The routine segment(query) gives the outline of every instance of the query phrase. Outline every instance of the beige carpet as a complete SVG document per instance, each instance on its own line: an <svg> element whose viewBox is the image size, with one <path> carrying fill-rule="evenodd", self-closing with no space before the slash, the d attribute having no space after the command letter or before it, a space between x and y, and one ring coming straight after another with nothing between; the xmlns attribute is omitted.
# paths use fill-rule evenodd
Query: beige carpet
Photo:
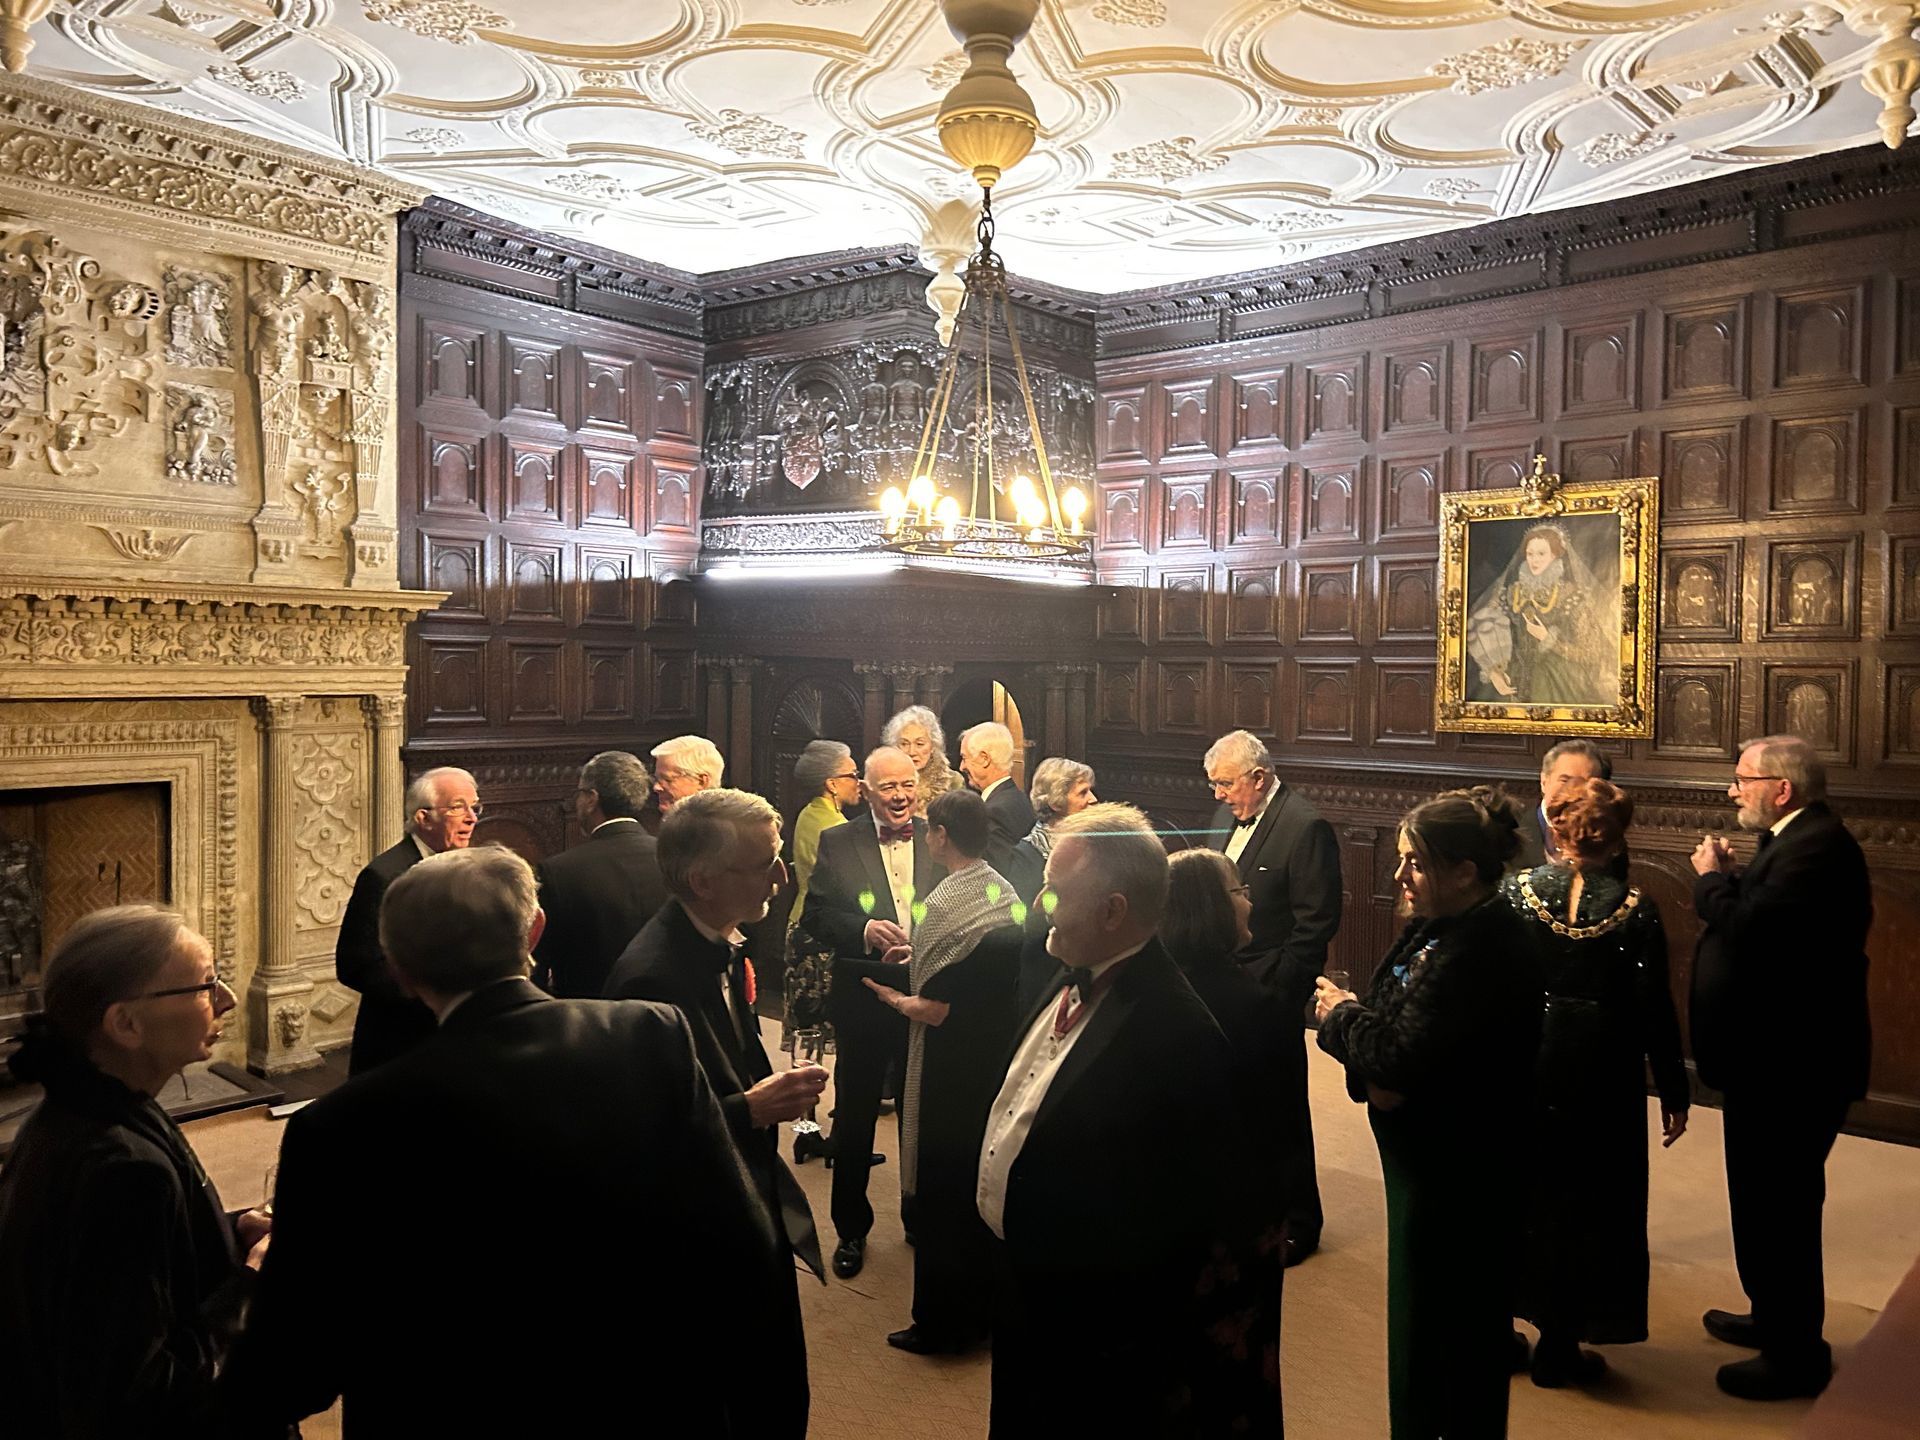
<svg viewBox="0 0 1920 1440"><path fill-rule="evenodd" d="M1757 1406L1723 1397L1713 1386L1714 1367L1741 1354L1706 1338L1698 1317L1709 1306L1745 1308L1731 1265L1718 1112L1701 1109L1687 1135L1669 1152L1652 1145L1652 1339L1644 1345L1610 1349L1613 1377L1594 1393L1538 1391L1523 1378L1515 1381L1511 1433L1518 1437L1657 1437L1661 1440L1788 1435L1808 1407L1803 1403ZM1283 1343L1288 1427L1297 1440L1375 1440L1385 1434L1384 1215L1377 1159L1362 1109L1347 1102L1336 1065L1313 1049L1310 1066L1322 1193L1328 1217L1323 1251L1288 1275ZM919 1359L888 1349L883 1337L908 1322L912 1264L898 1224L898 1171L890 1164L872 1173L871 1191L878 1216L864 1272L852 1283L802 1281L813 1390L813 1440L857 1440L901 1436L970 1440L984 1435L989 1369L985 1355L956 1360ZM1866 1329L1920 1249L1920 1150L1842 1137L1829 1168L1827 1223L1828 1334L1840 1357ZM192 1123L187 1130L230 1207L256 1200L281 1127L254 1110ZM817 1160L798 1169L831 1248L827 1218L830 1175ZM308 1440L337 1436L335 1424L323 1417L304 1426ZM882 1118L877 1145L892 1155L897 1134L893 1120Z"/></svg>

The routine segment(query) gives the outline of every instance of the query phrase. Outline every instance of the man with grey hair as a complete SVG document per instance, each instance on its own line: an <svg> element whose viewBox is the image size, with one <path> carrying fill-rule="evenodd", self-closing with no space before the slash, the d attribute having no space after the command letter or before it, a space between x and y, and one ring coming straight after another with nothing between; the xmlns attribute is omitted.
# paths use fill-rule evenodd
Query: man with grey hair
<svg viewBox="0 0 1920 1440"><path fill-rule="evenodd" d="M1015 867L1013 849L1028 835L1034 824L1034 812L1030 801L1011 780L1014 747L1011 732L1003 723L985 722L971 727L960 736L961 769L987 805L991 834L985 858L989 865L1003 875L1009 875Z"/></svg>
<svg viewBox="0 0 1920 1440"><path fill-rule="evenodd" d="M1065 967L1037 1009L1026 1018L987 1123L978 1161L976 1204L981 1219L996 1239L991 1434L1156 1434L1188 1379L1194 1289L1209 1247L1227 1173L1238 1161L1225 1038L1156 935L1169 887L1167 853L1144 816L1130 806L1098 803L1057 823L1044 875L1056 900L1046 948Z"/></svg>
<svg viewBox="0 0 1920 1440"><path fill-rule="evenodd" d="M1219 804L1207 842L1233 862L1251 903L1250 941L1235 958L1277 995L1285 1013L1302 1021L1342 916L1342 875L1338 848L1331 826L1304 797L1280 781L1267 746L1248 730L1235 730L1217 740L1204 755L1205 774ZM1292 1114L1282 1117L1287 1191L1286 1264L1298 1264L1318 1247L1323 1223L1314 1152L1304 1044L1286 1048Z"/></svg>
<svg viewBox="0 0 1920 1440"><path fill-rule="evenodd" d="M655 763L653 789L660 813L663 817L679 801L702 790L721 786L724 778L724 761L718 748L704 736L688 734L672 738L654 746L650 753Z"/></svg>
<svg viewBox="0 0 1920 1440"><path fill-rule="evenodd" d="M563 999L601 997L612 964L666 899L653 839L638 822L653 783L643 763L629 752L609 751L594 755L582 768L573 800L576 820L586 841L540 862L536 869L547 925L534 952L536 982Z"/></svg>
<svg viewBox="0 0 1920 1440"><path fill-rule="evenodd" d="M783 1286L791 1304L791 1264L699 1063L686 1021L668 1005L550 999L525 977L542 922L531 867L505 848L483 847L424 859L390 885L380 930L395 972L439 1024L428 1043L319 1099L290 1121L279 1160L274 1240L228 1380L247 1433L268 1433L343 1400L350 1431L372 1435L573 1434L596 1430L610 1413L642 1414L647 1427L675 1437L798 1436L766 1382L765 1367L792 1368L793 1337L778 1321ZM530 1328L534 1338L525 1363L510 1362Z"/></svg>
<svg viewBox="0 0 1920 1440"><path fill-rule="evenodd" d="M1547 750L1541 761L1540 774L1541 799L1533 814L1533 823L1521 827L1521 848L1515 862L1518 868L1528 872L1560 856L1546 817L1548 806L1579 781L1595 778L1612 780L1612 763L1604 750L1593 741L1575 738L1558 742ZM1624 846L1611 867L1622 879L1626 876L1627 856Z"/></svg>
<svg viewBox="0 0 1920 1440"><path fill-rule="evenodd" d="M1744 741L1728 788L1741 829L1758 834L1756 857L1742 869L1724 837L1706 835L1691 857L1697 878L1692 903L1703 925L1694 960L1689 1020L1699 1080L1722 1093L1725 1159L1736 1263L1751 1313L1706 1312L1702 1323L1719 1340L1760 1350L1758 1357L1720 1367L1716 1383L1728 1394L1760 1401L1818 1394L1831 1378L1831 1352L1825 1340L1822 1229L1826 1160L1852 1101L1866 1096L1871 1051L1865 946L1872 919L1870 879L1860 846L1826 803L1826 771L1812 745L1796 735L1775 735Z"/></svg>
<svg viewBox="0 0 1920 1440"><path fill-rule="evenodd" d="M441 766L422 773L409 784L405 797L407 835L361 869L342 919L336 945L336 974L341 983L361 994L349 1059L349 1074L360 1074L410 1049L433 1032L432 1017L418 1001L403 991L382 953L378 924L383 896L398 877L427 856L467 847L483 810L473 775L462 769Z"/></svg>
<svg viewBox="0 0 1920 1440"><path fill-rule="evenodd" d="M659 862L671 897L638 933L613 967L604 992L611 999L643 999L676 1006L692 1028L696 1055L788 1246L824 1282L824 1266L810 1205L778 1150L778 1125L809 1113L827 1082L827 1070L812 1063L776 1072L762 1043L742 928L765 918L773 894L787 874L780 856L780 818L766 799L741 791L715 787L677 802L662 822L658 843ZM777 1433L804 1435L809 1396L798 1294L791 1277L779 1299L791 1339L774 1353L774 1361L798 1360L794 1368L763 1369L758 1380L791 1402Z"/></svg>

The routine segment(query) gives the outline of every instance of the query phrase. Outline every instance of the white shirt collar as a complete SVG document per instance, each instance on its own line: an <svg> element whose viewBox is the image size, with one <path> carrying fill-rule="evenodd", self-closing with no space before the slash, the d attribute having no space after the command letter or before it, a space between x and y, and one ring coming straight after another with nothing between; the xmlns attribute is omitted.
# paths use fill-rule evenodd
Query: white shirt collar
<svg viewBox="0 0 1920 1440"><path fill-rule="evenodd" d="M410 832L409 837L414 843L419 852L422 859L430 858L437 853L416 833Z"/></svg>
<svg viewBox="0 0 1920 1440"><path fill-rule="evenodd" d="M1009 780L1011 776L1003 776L988 784L980 793L983 800L990 796L1000 786Z"/></svg>
<svg viewBox="0 0 1920 1440"><path fill-rule="evenodd" d="M612 826L629 824L636 825L640 823L636 817L611 817L592 829L591 834L597 834Z"/></svg>
<svg viewBox="0 0 1920 1440"><path fill-rule="evenodd" d="M1803 805L1784 815L1769 827L1773 835L1777 837L1797 818L1804 813L1806 807Z"/></svg>
<svg viewBox="0 0 1920 1440"><path fill-rule="evenodd" d="M745 938L737 926L726 932L720 932L709 925L682 902L683 909L699 933L710 943L739 947L745 944Z"/></svg>

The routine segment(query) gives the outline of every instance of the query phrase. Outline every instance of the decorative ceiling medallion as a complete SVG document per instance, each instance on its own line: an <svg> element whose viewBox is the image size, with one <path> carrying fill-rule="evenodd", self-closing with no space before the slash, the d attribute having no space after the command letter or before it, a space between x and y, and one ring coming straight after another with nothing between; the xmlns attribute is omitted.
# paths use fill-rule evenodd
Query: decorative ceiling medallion
<svg viewBox="0 0 1920 1440"><path fill-rule="evenodd" d="M1261 231L1274 234L1288 234L1315 231L1332 227L1340 223L1336 217L1312 211L1291 211L1268 215L1256 222Z"/></svg>
<svg viewBox="0 0 1920 1440"><path fill-rule="evenodd" d="M1426 195L1452 205L1463 203L1468 196L1486 188L1462 177L1441 177L1428 180L1423 188Z"/></svg>
<svg viewBox="0 0 1920 1440"><path fill-rule="evenodd" d="M461 148L464 142L461 133L447 127L427 127L416 128L407 132L404 138L439 155Z"/></svg>
<svg viewBox="0 0 1920 1440"><path fill-rule="evenodd" d="M1581 158L1587 165L1598 168L1650 154L1673 141L1674 136L1667 132L1642 131L1634 134L1623 132L1609 132L1587 142L1581 151Z"/></svg>
<svg viewBox="0 0 1920 1440"><path fill-rule="evenodd" d="M369 0L363 11L369 20L403 28L421 36L457 45L468 45L480 40L479 30L501 31L513 28L509 17L468 0Z"/></svg>
<svg viewBox="0 0 1920 1440"><path fill-rule="evenodd" d="M1468 95L1509 88L1558 75L1586 41L1558 42L1514 35L1493 44L1446 58L1428 68L1428 74L1453 80L1452 90Z"/></svg>
<svg viewBox="0 0 1920 1440"><path fill-rule="evenodd" d="M1090 12L1092 18L1117 26L1130 26L1142 28L1157 28L1165 24L1168 10L1162 0L1097 0Z"/></svg>
<svg viewBox="0 0 1920 1440"><path fill-rule="evenodd" d="M1118 152L1112 158L1110 173L1116 178L1157 178L1165 183L1219 170L1227 163L1224 155L1198 153L1196 139L1190 135L1169 140L1155 141Z"/></svg>
<svg viewBox="0 0 1920 1440"><path fill-rule="evenodd" d="M579 198L597 201L606 204L620 204L631 197L631 189L625 182L614 176L598 172L583 173L572 172L550 178L547 182L549 187Z"/></svg>
<svg viewBox="0 0 1920 1440"><path fill-rule="evenodd" d="M258 98L269 99L285 104L304 98L306 83L288 71L276 69L260 69L242 64L225 64L209 68L207 73L215 80Z"/></svg>
<svg viewBox="0 0 1920 1440"><path fill-rule="evenodd" d="M760 156L783 159L803 159L805 135L772 119L729 108L721 110L714 121L687 121L687 130L699 138L743 156Z"/></svg>
<svg viewBox="0 0 1920 1440"><path fill-rule="evenodd" d="M1338 126L1343 112L1339 106L1290 105L1286 113L1286 123L1290 125L1321 127Z"/></svg>
<svg viewBox="0 0 1920 1440"><path fill-rule="evenodd" d="M588 69L580 72L578 83L581 89L602 89L632 91L637 89L635 79L629 72L609 69Z"/></svg>
<svg viewBox="0 0 1920 1440"><path fill-rule="evenodd" d="M933 64L922 68L921 72L929 89L943 93L959 80L969 66L968 58L963 51L954 50Z"/></svg>

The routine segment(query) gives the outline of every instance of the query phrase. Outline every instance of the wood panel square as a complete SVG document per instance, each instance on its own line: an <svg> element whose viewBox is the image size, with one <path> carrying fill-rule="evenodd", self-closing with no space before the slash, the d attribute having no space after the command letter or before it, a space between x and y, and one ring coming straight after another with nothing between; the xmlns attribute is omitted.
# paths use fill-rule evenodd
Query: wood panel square
<svg viewBox="0 0 1920 1440"><path fill-rule="evenodd" d="M1740 639L1740 602L1742 587L1742 541L1728 540L1665 546L1659 555L1662 574L1659 602L1659 634L1678 641Z"/></svg>
<svg viewBox="0 0 1920 1440"><path fill-rule="evenodd" d="M1469 349L1468 422L1470 426L1534 422L1541 419L1540 335L1534 332L1474 341Z"/></svg>
<svg viewBox="0 0 1920 1440"><path fill-rule="evenodd" d="M1162 735L1211 736L1214 730L1210 717L1212 690L1210 661L1194 659L1155 662L1155 730Z"/></svg>
<svg viewBox="0 0 1920 1440"><path fill-rule="evenodd" d="M556 425L561 423L561 381L562 347L557 343L504 334L502 340L504 412L509 417L549 422Z"/></svg>
<svg viewBox="0 0 1920 1440"><path fill-rule="evenodd" d="M423 402L446 402L484 410L482 389L483 357L488 332L436 316L426 315L420 319L420 359L419 392Z"/></svg>
<svg viewBox="0 0 1920 1440"><path fill-rule="evenodd" d="M1381 476L1379 534L1380 538L1423 537L1437 535L1440 494L1445 487L1447 454L1443 451L1382 458L1379 463Z"/></svg>
<svg viewBox="0 0 1920 1440"><path fill-rule="evenodd" d="M1288 470L1284 467L1273 470L1235 472L1230 476L1233 498L1229 545L1276 546L1284 543L1288 493Z"/></svg>
<svg viewBox="0 0 1920 1440"><path fill-rule="evenodd" d="M415 674L423 683L424 699L420 707L423 725L430 730L446 726L482 726L488 723L489 643L486 639L460 640L423 637L420 642L421 663Z"/></svg>
<svg viewBox="0 0 1920 1440"><path fill-rule="evenodd" d="M1365 459L1304 467L1302 484L1302 517L1299 544L1304 545L1351 543L1361 538L1361 519L1364 503Z"/></svg>
<svg viewBox="0 0 1920 1440"><path fill-rule="evenodd" d="M1661 436L1662 520L1709 520L1738 518L1742 512L1747 445L1745 420L1665 431Z"/></svg>
<svg viewBox="0 0 1920 1440"><path fill-rule="evenodd" d="M1101 481L1098 486L1100 501L1097 543L1101 549L1139 549L1145 546L1144 500L1145 482L1142 478L1121 482Z"/></svg>
<svg viewBox="0 0 1920 1440"><path fill-rule="evenodd" d="M1373 741L1380 745L1432 747L1438 742L1434 729L1435 662L1428 660L1376 660L1373 665Z"/></svg>
<svg viewBox="0 0 1920 1440"><path fill-rule="evenodd" d="M1250 568L1232 568L1227 571L1228 589L1228 609L1226 631L1227 639L1276 642L1280 639L1279 622L1282 567L1265 566Z"/></svg>
<svg viewBox="0 0 1920 1440"><path fill-rule="evenodd" d="M651 401L647 432L653 439L692 444L698 440L696 426L700 382L697 373L655 363L651 368Z"/></svg>
<svg viewBox="0 0 1920 1440"><path fill-rule="evenodd" d="M1161 386L1161 458L1215 453L1217 422L1215 399L1217 384L1213 377L1202 379L1163 382Z"/></svg>
<svg viewBox="0 0 1920 1440"><path fill-rule="evenodd" d="M1352 641L1357 639L1359 560L1327 563L1303 563L1300 567L1300 617L1297 633L1301 642L1329 640Z"/></svg>
<svg viewBox="0 0 1920 1440"><path fill-rule="evenodd" d="M1226 662L1223 667L1227 713L1223 720L1224 726L1249 730L1258 735L1271 735L1274 730L1276 687L1276 668L1272 662Z"/></svg>
<svg viewBox="0 0 1920 1440"><path fill-rule="evenodd" d="M1865 286L1856 284L1783 291L1776 296L1775 323L1776 346L1774 384L1778 389L1806 389L1865 383L1866 311Z"/></svg>
<svg viewBox="0 0 1920 1440"><path fill-rule="evenodd" d="M1768 732L1794 734L1806 739L1825 760L1842 765L1853 764L1854 688L1855 661L1829 664L1773 663L1763 665L1766 728Z"/></svg>
<svg viewBox="0 0 1920 1440"><path fill-rule="evenodd" d="M494 460L484 435L446 430L424 425L420 427L419 509L423 514L482 516L488 513L489 471Z"/></svg>
<svg viewBox="0 0 1920 1440"><path fill-rule="evenodd" d="M502 438L506 449L505 464L506 516L511 519L557 524L563 523L562 447L508 436Z"/></svg>
<svg viewBox="0 0 1920 1440"><path fill-rule="evenodd" d="M578 512L581 527L635 529L636 487L634 481L640 459L632 454L581 448L576 452L580 478Z"/></svg>
<svg viewBox="0 0 1920 1440"><path fill-rule="evenodd" d="M1689 403L1707 400L1746 398L1748 389L1747 342L1748 299L1744 297L1718 300L1669 310L1664 314L1661 366L1661 396L1664 403Z"/></svg>
<svg viewBox="0 0 1920 1440"><path fill-rule="evenodd" d="M558 721L565 718L564 648L561 643L508 641L506 645L507 697L507 719L509 723L534 723Z"/></svg>
<svg viewBox="0 0 1920 1440"><path fill-rule="evenodd" d="M1365 420L1364 357L1349 357L1311 362L1304 369L1303 422L1300 428L1303 444L1311 445L1334 441L1363 438Z"/></svg>
<svg viewBox="0 0 1920 1440"><path fill-rule="evenodd" d="M1397 435L1448 429L1451 417L1451 369L1450 346L1443 343L1385 355L1383 363L1384 372L1382 405L1384 434Z"/></svg>
<svg viewBox="0 0 1920 1440"><path fill-rule="evenodd" d="M651 549L646 554L646 572L651 584L651 600L647 624L664 626L692 626L698 622L697 598L690 576L694 555L671 550Z"/></svg>
<svg viewBox="0 0 1920 1440"><path fill-rule="evenodd" d="M1135 641L1144 640L1146 633L1146 572L1142 570L1104 571L1095 613L1097 638Z"/></svg>
<svg viewBox="0 0 1920 1440"><path fill-rule="evenodd" d="M1137 386L1103 392L1100 398L1101 414L1099 458L1102 462L1120 460L1146 460L1147 430L1146 386Z"/></svg>
<svg viewBox="0 0 1920 1440"><path fill-rule="evenodd" d="M1568 327L1563 335L1563 415L1589 415L1631 411L1639 407L1639 314L1629 315Z"/></svg>
<svg viewBox="0 0 1920 1440"><path fill-rule="evenodd" d="M1214 481L1212 475L1164 476L1160 482L1161 505L1160 549L1211 548L1214 534L1212 499Z"/></svg>
<svg viewBox="0 0 1920 1440"><path fill-rule="evenodd" d="M1274 369L1231 376L1233 397L1231 448L1235 451L1265 447L1284 446L1287 442L1287 419L1291 406L1291 366L1282 366Z"/></svg>
<svg viewBox="0 0 1920 1440"><path fill-rule="evenodd" d="M579 377L577 429L584 432L629 436L637 439L643 432L636 416L635 360L625 356L584 350L578 353L577 365Z"/></svg>
<svg viewBox="0 0 1920 1440"><path fill-rule="evenodd" d="M582 624L603 624L632 625L636 614L636 590L633 564L634 556L632 551L582 546L578 553L576 586L578 597L575 613Z"/></svg>
<svg viewBox="0 0 1920 1440"><path fill-rule="evenodd" d="M1378 605L1377 629L1378 639L1396 641L1433 641L1436 637L1437 611L1435 591L1438 561L1430 556L1415 558L1374 558L1374 589Z"/></svg>
<svg viewBox="0 0 1920 1440"><path fill-rule="evenodd" d="M634 680L634 654L632 645L585 646L580 647L581 717L583 721L632 721L638 718Z"/></svg>
<svg viewBox="0 0 1920 1440"><path fill-rule="evenodd" d="M1902 375L1920 371L1920 278L1906 277L1898 281L1896 308L1897 312L1896 369Z"/></svg>
<svg viewBox="0 0 1920 1440"><path fill-rule="evenodd" d="M1887 542L1887 571L1889 591L1885 621L1886 633L1892 636L1920 636L1920 535L1890 536Z"/></svg>
<svg viewBox="0 0 1920 1440"><path fill-rule="evenodd" d="M690 649L657 647L649 645L646 649L649 677L649 687L646 707L648 720L655 722L690 720L696 716L696 654Z"/></svg>
<svg viewBox="0 0 1920 1440"><path fill-rule="evenodd" d="M1907 765L1920 764L1920 665L1901 664L1884 666L1885 724L1884 751L1888 762Z"/></svg>
<svg viewBox="0 0 1920 1440"><path fill-rule="evenodd" d="M1144 661L1115 662L1102 660L1096 664L1096 723L1101 730L1133 734L1144 733L1140 705L1141 680Z"/></svg>
<svg viewBox="0 0 1920 1440"><path fill-rule="evenodd" d="M1920 406L1896 407L1893 418L1894 447L1891 504L1897 507L1920 506Z"/></svg>
<svg viewBox="0 0 1920 1440"><path fill-rule="evenodd" d="M1732 661L1707 664L1661 664L1656 668L1656 722L1653 748L1657 754L1732 760L1736 758L1737 690L1737 667Z"/></svg>
<svg viewBox="0 0 1920 1440"><path fill-rule="evenodd" d="M1207 641L1210 637L1209 614L1211 567L1166 571L1160 575L1158 637L1164 641Z"/></svg>
<svg viewBox="0 0 1920 1440"><path fill-rule="evenodd" d="M1636 439L1634 432L1619 435L1565 440L1560 443L1557 471L1567 482L1591 482L1627 479L1639 474L1635 459Z"/></svg>
<svg viewBox="0 0 1920 1440"><path fill-rule="evenodd" d="M1857 611L1859 535L1841 538L1769 542L1767 558L1767 608L1763 633L1769 639L1853 638L1857 633Z"/></svg>
<svg viewBox="0 0 1920 1440"><path fill-rule="evenodd" d="M532 543L515 540L503 540L503 569L507 579L507 619L512 622L563 623L561 545L554 543Z"/></svg>
<svg viewBox="0 0 1920 1440"><path fill-rule="evenodd" d="M696 505L694 469L690 463L666 461L650 458L647 464L652 476L649 494L651 509L648 532L669 532L690 533L693 529Z"/></svg>
<svg viewBox="0 0 1920 1440"><path fill-rule="evenodd" d="M1354 738L1356 672L1357 660L1299 662L1295 668L1298 697L1294 739L1304 741L1330 741L1351 743Z"/></svg>
<svg viewBox="0 0 1920 1440"><path fill-rule="evenodd" d="M1771 419L1772 439L1768 495L1770 512L1781 514L1818 514L1859 512L1862 508L1860 440L1864 426L1862 412L1850 411L1841 413Z"/></svg>
<svg viewBox="0 0 1920 1440"><path fill-rule="evenodd" d="M432 614L433 619L486 619L487 573L484 557L486 541L476 537L440 534L422 530L420 534L421 569L420 588L448 591L448 597Z"/></svg>
<svg viewBox="0 0 1920 1440"><path fill-rule="evenodd" d="M1511 489L1519 486L1523 478L1532 473L1532 456L1540 452L1538 442L1469 448L1466 452L1463 472L1466 478L1466 488L1473 491Z"/></svg>

